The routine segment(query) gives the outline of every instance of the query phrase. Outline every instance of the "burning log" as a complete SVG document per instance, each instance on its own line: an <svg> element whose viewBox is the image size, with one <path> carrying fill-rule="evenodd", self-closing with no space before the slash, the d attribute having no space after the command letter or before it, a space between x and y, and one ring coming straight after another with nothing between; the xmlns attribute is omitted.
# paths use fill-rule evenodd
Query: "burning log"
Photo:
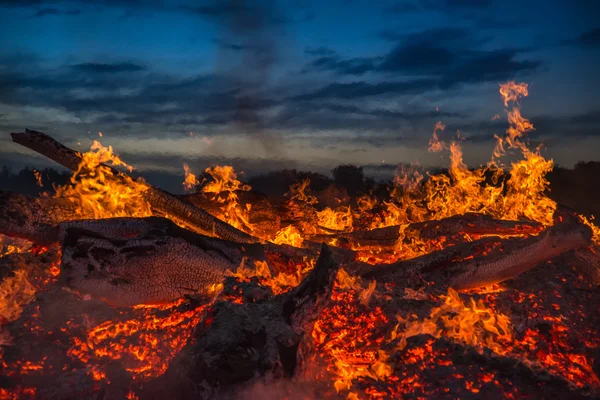
<svg viewBox="0 0 600 400"><path fill-rule="evenodd" d="M146 184L146 189L142 195L156 213L160 215L166 215L174 221L194 231L228 240L244 243L252 243L260 240L233 227L194 205L190 204L167 192ZM73 171L77 171L82 161L82 154L66 147L44 133L27 129L23 133L11 133L13 141L47 157ZM105 169L116 178L122 180L131 179L128 175L106 165L99 166Z"/></svg>
<svg viewBox="0 0 600 400"><path fill-rule="evenodd" d="M292 198L287 200L284 202L280 211L282 223L285 227L286 224L298 225L302 226L306 225L314 227L318 224L318 217L316 209L309 203Z"/></svg>
<svg viewBox="0 0 600 400"><path fill-rule="evenodd" d="M39 244L63 243L63 278L67 285L85 294L104 299L112 304L127 306L143 303L167 302L187 294L206 292L212 285L222 282L223 278L242 264L269 260L271 266L283 271L286 265L300 263L303 257L316 257L315 243L308 249L298 249L287 246L251 244L239 244L196 234L159 218L136 219L130 218L65 222L53 227L56 221L75 218L69 204L57 199L34 199L2 192L3 216L0 228L2 232L31 239ZM443 273L442 281L457 289L466 289L482 286L512 278L541 262L567 251L589 246L591 236L589 229L564 213L557 213L557 224L535 237L504 240L488 238L455 246L414 259L378 267L354 264L354 269L365 277L381 281L410 282L412 278ZM335 255L340 262L348 263L353 259L353 252L338 248ZM47 210L56 211L50 216L45 214Z"/></svg>
<svg viewBox="0 0 600 400"><path fill-rule="evenodd" d="M54 236L62 245L61 282L83 294L100 299L114 306L132 306L140 304L156 304L165 303L187 295L195 294L206 295L214 291L217 284L223 282L224 278L242 266L254 267L257 261L265 262L275 272L287 271L300 264L307 258L316 258L318 251L273 244L243 244L205 236L181 228L166 219L154 217L140 219L132 218L119 218L100 220L89 220L66 222L53 229ZM335 256L339 261L348 262L347 254L342 249Z"/></svg>
<svg viewBox="0 0 600 400"><path fill-rule="evenodd" d="M78 219L77 210L73 204L63 199L59 199L43 197L38 198L2 191L0 191L0 233L14 237L18 237L30 240L39 245L48 245L57 242L58 236L58 232L54 225L66 221Z"/></svg>
<svg viewBox="0 0 600 400"><path fill-rule="evenodd" d="M243 190L239 190L234 192L241 206L250 210L248 222L255 233L262 237L270 237L275 235L281 227L281 217L275 208L271 203L266 196L256 192ZM228 201L226 193L215 194L213 193L195 193L179 196L181 199L198 207L213 215L218 215L221 211L223 206Z"/></svg>
<svg viewBox="0 0 600 400"><path fill-rule="evenodd" d="M600 285L600 248L597 246L590 246L590 247L579 249L574 252L575 259L576 261L575 266L578 271L591 282L596 285Z"/></svg>
<svg viewBox="0 0 600 400"><path fill-rule="evenodd" d="M142 219L122 218L70 222L60 225L60 238L63 247L61 276L64 283L78 291L104 300L110 304L118 306L131 306L139 304L161 304L189 294L207 294L228 275L243 265L253 266L256 261L268 262L269 267L284 271L290 263L301 264L303 257L315 257L316 253L308 249L299 249L271 244L243 244L205 236L183 229L166 219L151 217Z"/></svg>
<svg viewBox="0 0 600 400"><path fill-rule="evenodd" d="M251 265L256 261L268 261L271 254L289 259L290 252L278 245L240 244L202 236L179 228L167 220L154 218L70 222L63 226L63 275L66 283L77 290L116 305L129 306L144 303L158 303L167 302L187 294L206 293L212 285L222 282L226 275L244 263ZM363 277L386 281L404 282L408 287L413 278L424 276L460 290L481 287L513 278L542 262L568 251L591 245L591 231L587 226L577 223L559 223L535 237L510 239L486 238L476 242L452 247L417 258L390 265L370 267ZM137 227L143 228L134 238L122 239L111 226L125 225L125 230ZM309 254L309 249L295 249L297 257ZM278 263L270 259L271 269Z"/></svg>
<svg viewBox="0 0 600 400"><path fill-rule="evenodd" d="M143 398L166 398L195 399L222 398L243 386L262 380L267 384L282 378L289 378L295 375L300 368L304 339L309 339L315 322L330 295L339 264L335 263L327 246L323 245L316 266L300 284L292 290L260 303L237 304L218 301L203 322L198 325L189 342L172 362L164 375L147 385L143 393Z"/></svg>
<svg viewBox="0 0 600 400"><path fill-rule="evenodd" d="M498 220L486 215L480 214L468 213L447 218L410 224L403 233L409 235L416 234L425 239L434 239L442 237L451 237L461 234L480 236L485 235L516 235L537 234L543 229L543 225L533 221L516 221ZM366 247L375 246L380 247L393 246L400 237L401 226L397 225L365 231L357 231L327 235L314 235L310 237L315 240L329 241L333 239L338 239L346 240L355 247Z"/></svg>
<svg viewBox="0 0 600 400"><path fill-rule="evenodd" d="M396 281L424 275L437 282L442 282L455 289L460 290L472 289L497 283L513 278L543 262L568 251L585 248L591 244L592 233L590 228L580 222L575 218L565 217L565 212L559 209L555 214L555 225L546 229L537 236L526 238L514 238L502 240L498 238L486 238L473 242L451 247L413 259L391 264L381 268L374 268L362 273L364 277L376 279L380 281Z"/></svg>

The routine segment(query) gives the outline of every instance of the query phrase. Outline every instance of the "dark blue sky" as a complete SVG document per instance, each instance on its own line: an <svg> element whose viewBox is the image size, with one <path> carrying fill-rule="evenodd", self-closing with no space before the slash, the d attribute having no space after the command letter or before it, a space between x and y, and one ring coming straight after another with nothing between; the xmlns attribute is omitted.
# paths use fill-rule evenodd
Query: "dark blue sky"
<svg viewBox="0 0 600 400"><path fill-rule="evenodd" d="M256 171L286 166L324 170L340 163L387 165L417 161L424 165L445 164L447 160L425 150L434 125L439 119L447 125L446 139L459 129L465 140L465 158L472 166L489 160L494 133L502 133L507 127L497 85L512 78L530 83L530 97L522 101L522 111L537 127L530 140L546 144L545 154L568 166L580 160L600 159L600 63L600 2L583 0L562 1L428 0L419 1L309 0L274 1L204 0L189 1L95 0L84 1L0 0L0 157L3 165L46 165L10 143L8 133L29 127L47 131L67 144L84 150L101 130L104 144L110 144L138 169L180 172L182 161L199 170L211 162L232 159L238 168Z"/></svg>

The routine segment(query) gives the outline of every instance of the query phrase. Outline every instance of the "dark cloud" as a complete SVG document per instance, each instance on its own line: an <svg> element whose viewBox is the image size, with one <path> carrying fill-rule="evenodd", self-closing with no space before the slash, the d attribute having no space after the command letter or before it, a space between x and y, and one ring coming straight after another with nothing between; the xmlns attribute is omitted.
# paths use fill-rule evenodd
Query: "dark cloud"
<svg viewBox="0 0 600 400"><path fill-rule="evenodd" d="M351 105L344 105L323 101L310 101L286 103L283 110L269 121L269 126L274 129L288 129L292 130L301 129L318 131L323 130L331 131L336 130L350 130L354 132L369 132L368 135L373 145L378 145L384 142L381 135L397 137L396 132L403 127L411 127L410 131L415 132L429 131L428 127L433 125L438 119L464 119L464 115L452 112L437 112L433 110L427 111L421 110L401 111L379 108L368 108ZM355 137L345 137L343 142L355 144Z"/></svg>
<svg viewBox="0 0 600 400"><path fill-rule="evenodd" d="M110 73L137 72L146 70L147 68L144 66L130 62L123 62L121 63L115 63L111 64L103 63L86 63L71 65L70 68L83 72L88 73Z"/></svg>
<svg viewBox="0 0 600 400"><path fill-rule="evenodd" d="M375 69L377 59L373 58L362 58L344 59L337 55L332 55L328 56L319 57L311 61L303 71L307 72L315 70L326 71L332 71L341 75L362 75Z"/></svg>
<svg viewBox="0 0 600 400"><path fill-rule="evenodd" d="M584 46L589 47L596 47L600 46L600 27L585 32L580 35L576 38L565 41L565 44L574 45Z"/></svg>
<svg viewBox="0 0 600 400"><path fill-rule="evenodd" d="M542 66L542 62L537 60L527 60L519 61L515 59L518 53L515 49L502 49L501 50L485 51L475 53L461 59L457 59L443 75L440 84L441 88L447 88L452 87L458 84L470 83L493 82L500 82L512 79L517 75L530 73L538 69Z"/></svg>
<svg viewBox="0 0 600 400"><path fill-rule="evenodd" d="M403 34L397 44L386 54L380 57L344 59L336 54L315 58L305 67L305 71L331 71L341 76L348 75L362 75L368 72L383 74L387 76L401 75L408 78L404 82L390 81L376 83L360 82L330 84L323 88L300 97L302 99L322 96L348 99L392 93L399 94L407 94L435 89L446 89L469 83L496 82L513 78L517 75L531 73L542 66L542 61L518 59L524 49L507 48L492 50L482 50L482 45L488 42L489 37L478 37L466 29L450 28L438 28L410 34Z"/></svg>
<svg viewBox="0 0 600 400"><path fill-rule="evenodd" d="M239 44L230 42L220 39L213 39L213 42L220 48L225 50L238 51L261 51L263 50L254 45L246 44Z"/></svg>
<svg viewBox="0 0 600 400"><path fill-rule="evenodd" d="M272 25L280 25L288 22L281 13L277 12L277 8L272 4L258 4L243 0L210 0L199 4L178 6L179 10L213 20L219 23L227 23L235 25L239 25L239 20L244 20L245 24L251 23L257 26Z"/></svg>
<svg viewBox="0 0 600 400"><path fill-rule="evenodd" d="M41 8L36 12L35 16L38 17L42 17L52 15L67 15L71 16L78 15L82 12L81 11L77 9L63 10L55 8Z"/></svg>
<svg viewBox="0 0 600 400"><path fill-rule="evenodd" d="M402 1L404 2L398 2L392 5L387 7L384 9L385 13L408 13L415 12L420 10L420 7L419 7L414 3L406 1Z"/></svg>
<svg viewBox="0 0 600 400"><path fill-rule="evenodd" d="M415 1L406 0L397 2L391 6L385 8L385 12L398 13L405 13L421 11L451 12L460 12L478 10L484 10L491 6L492 0L423 0Z"/></svg>
<svg viewBox="0 0 600 400"><path fill-rule="evenodd" d="M324 46L320 46L318 47L309 47L305 48L304 52L306 55L313 56L330 56L335 54L335 51L332 49Z"/></svg>
<svg viewBox="0 0 600 400"><path fill-rule="evenodd" d="M39 5L42 4L47 2L43 0L0 0L0 7L26 7Z"/></svg>
<svg viewBox="0 0 600 400"><path fill-rule="evenodd" d="M438 83L437 79L418 79L406 81L388 81L376 83L368 83L363 81L347 83L333 83L311 92L301 95L296 96L292 99L302 101L320 99L320 98L327 99L335 98L340 99L352 99L364 97L391 94L401 95L422 93L429 90L436 88Z"/></svg>

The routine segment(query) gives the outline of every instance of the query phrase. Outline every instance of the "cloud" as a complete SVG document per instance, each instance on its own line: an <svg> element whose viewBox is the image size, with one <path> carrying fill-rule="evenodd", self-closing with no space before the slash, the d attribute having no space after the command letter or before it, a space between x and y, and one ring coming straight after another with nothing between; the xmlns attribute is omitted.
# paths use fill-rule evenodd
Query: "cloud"
<svg viewBox="0 0 600 400"><path fill-rule="evenodd" d="M412 1L406 0L397 2L391 6L386 7L385 10L388 13L408 13L422 11L420 12L429 11L451 13L478 10L485 10L491 5L492 1L490 0L426 0Z"/></svg>
<svg viewBox="0 0 600 400"><path fill-rule="evenodd" d="M415 33L399 35L397 44L383 56L378 57L345 59L336 54L318 57L309 62L303 71L330 71L340 76L353 75L363 75L368 72L385 76L404 76L405 80L397 81L388 79L377 83L368 82L334 83L299 97L299 99L316 98L320 96L347 99L393 93L402 95L439 89L447 89L470 83L497 82L513 78L518 75L530 73L542 67L542 62L537 60L519 59L524 49L506 48L483 50L482 45L488 42L488 37L476 37L468 30L456 28L436 28Z"/></svg>
<svg viewBox="0 0 600 400"><path fill-rule="evenodd" d="M144 66L130 62L124 62L120 63L115 63L111 64L103 63L86 63L71 65L70 68L77 70L81 72L90 73L109 73L107 74L130 72L137 72L146 70L147 68Z"/></svg>
<svg viewBox="0 0 600 400"><path fill-rule="evenodd" d="M266 1L259 5L251 5L247 2L235 0L211 0L206 1L202 4L186 5L179 5L176 9L212 20L219 23L226 23L241 26L245 29L252 29L252 26L281 25L288 21L278 12L273 0Z"/></svg>
<svg viewBox="0 0 600 400"><path fill-rule="evenodd" d="M307 72L314 70L327 71L332 71L341 75L362 75L375 69L377 58L360 58L344 59L337 55L331 55L329 56L325 56L319 57L311 61L307 66L304 71Z"/></svg>
<svg viewBox="0 0 600 400"><path fill-rule="evenodd" d="M213 39L213 42L219 46L219 48L226 50L237 51L260 51L260 50L257 46L246 44L239 44L233 43L220 39Z"/></svg>
<svg viewBox="0 0 600 400"><path fill-rule="evenodd" d="M418 6L414 3L406 1L401 1L403 2L398 2L392 5L385 8L385 13L410 13L418 11L420 11L420 7Z"/></svg>
<svg viewBox="0 0 600 400"><path fill-rule="evenodd" d="M81 10L75 9L66 10L62 10L57 8L53 8L49 7L51 8L42 8L37 11L35 15L37 17L42 17L52 15L66 15L70 16L79 15L81 12Z"/></svg>
<svg viewBox="0 0 600 400"><path fill-rule="evenodd" d="M600 46L600 26L591 30L585 32L575 38L565 41L564 44L581 46L588 47L596 47Z"/></svg>
<svg viewBox="0 0 600 400"><path fill-rule="evenodd" d="M348 83L333 83L311 92L296 96L292 99L302 101L318 99L320 98L327 99L335 98L340 99L351 99L388 94L398 94L400 95L422 93L437 87L437 80L433 79L417 79L406 81L387 81L375 83L369 83L364 81L360 81Z"/></svg>
<svg viewBox="0 0 600 400"><path fill-rule="evenodd" d="M305 54L311 56L331 56L335 54L335 51L332 49L324 46L321 46L317 47L306 47L304 51Z"/></svg>

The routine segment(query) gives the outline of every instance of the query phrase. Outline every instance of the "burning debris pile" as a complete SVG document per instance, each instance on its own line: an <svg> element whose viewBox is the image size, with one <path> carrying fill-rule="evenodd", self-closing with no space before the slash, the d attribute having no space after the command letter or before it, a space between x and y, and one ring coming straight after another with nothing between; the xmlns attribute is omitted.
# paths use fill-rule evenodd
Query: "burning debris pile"
<svg viewBox="0 0 600 400"><path fill-rule="evenodd" d="M425 177L414 170L398 174L389 198L340 196L335 207L320 207L308 180L293 184L286 199L275 204L240 181L231 167L209 167L202 183L186 165L185 185L202 189L184 196L171 195L113 167L129 168L111 149L96 143L85 155L65 147L41 132L12 133L13 140L75 171L71 183L51 195L35 198L7 192L0 193L0 286L0 350L2 358L0 398L265 398L313 399L318 398L529 397L594 397L600 395L600 288L600 230L592 222L546 197L546 176L553 164L527 145L522 136L534 126L521 115L518 100L528 94L527 85L510 82L500 86L510 125L506 135L499 136L490 164L472 171L463 162L459 141L441 142L442 123L436 124L429 150L451 152L449 174ZM507 167L500 162L505 153L517 150L524 158Z"/></svg>

